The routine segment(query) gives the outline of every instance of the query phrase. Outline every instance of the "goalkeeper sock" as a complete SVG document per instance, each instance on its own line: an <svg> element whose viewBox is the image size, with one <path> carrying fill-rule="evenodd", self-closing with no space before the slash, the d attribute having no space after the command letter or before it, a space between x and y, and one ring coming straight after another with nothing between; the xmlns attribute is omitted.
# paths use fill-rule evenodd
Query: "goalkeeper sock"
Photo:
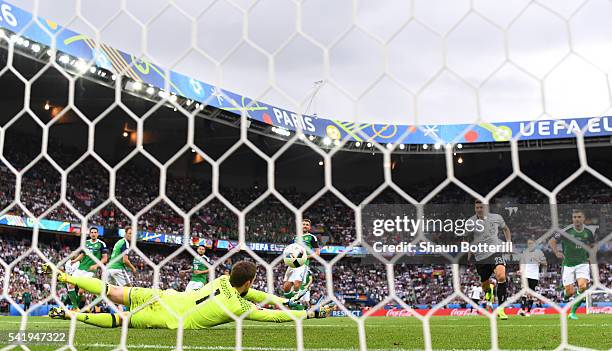
<svg viewBox="0 0 612 351"><path fill-rule="evenodd" d="M121 326L121 321L120 317L116 314L104 313L76 313L76 319L84 323L104 328L113 328Z"/></svg>
<svg viewBox="0 0 612 351"><path fill-rule="evenodd" d="M97 278L81 277L77 277L66 275L62 278L64 278L67 283L77 286L93 294L100 295L105 288L105 283Z"/></svg>
<svg viewBox="0 0 612 351"><path fill-rule="evenodd" d="M502 304L506 301L507 287L507 282L502 282L504 283L498 283L497 286L497 290L498 306Z"/></svg>

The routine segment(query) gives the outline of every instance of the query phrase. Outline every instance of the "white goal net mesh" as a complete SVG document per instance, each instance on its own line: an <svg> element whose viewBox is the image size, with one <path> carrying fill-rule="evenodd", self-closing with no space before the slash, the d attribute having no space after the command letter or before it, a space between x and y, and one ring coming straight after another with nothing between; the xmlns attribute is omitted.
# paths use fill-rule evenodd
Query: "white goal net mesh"
<svg viewBox="0 0 612 351"><path fill-rule="evenodd" d="M591 34L610 35L610 27L584 32L589 20L599 14L612 14L610 1L515 1L513 5L483 1L405 1L406 16L380 13L393 19L386 25L371 25L369 16L375 16L366 1L347 1L343 18L326 18L327 1L213 1L196 5L183 1L160 1L142 17L129 1L117 1L117 12L100 21L84 1L58 3L71 15L61 21L63 26L79 25L93 50L104 51L104 32L123 23L137 23L122 30L139 32L140 44L124 49L137 57L120 71L108 72L98 68L95 61L86 62L57 51L54 46L45 49L44 59L38 58L35 72L26 72L20 62L24 46L33 51L35 43L6 30L0 38L8 53L0 76L24 86L22 105L8 109L18 98L2 105L10 114L0 124L0 153L4 176L2 214L18 214L31 223L31 244L11 247L11 255L2 258L2 299L23 312L13 288L22 279L31 279L23 263L51 263L60 267L87 250L87 230L81 230L79 248L51 255L54 248L39 240L47 219L76 221L82 229L100 225L112 216L115 229L127 224L140 233L164 224L164 230L179 235L180 247L160 253L141 245L135 234L128 251L147 276L132 283L161 288L182 288L181 283L163 281L169 276L184 278L174 260L199 257L191 237L230 238L239 242L206 265L214 280L238 257L254 260L261 268L257 287L278 294L284 268L281 256L262 256L246 243L254 241L250 233L272 230L277 214L253 219L252 215L271 208L292 219L287 229L302 236L302 219L319 216L318 221L335 218L327 213L341 207L349 214L352 228L335 228L348 248L370 246L363 232L363 209L386 191L392 191L400 203L412 205L420 215L446 187L454 186L469 197L489 203L507 186L517 180L545 197L550 225L536 243L545 247L552 235L569 222L557 212L558 196L579 177L586 174L612 189L612 181L590 164L583 130L573 130L578 166L551 188L536 182L523 167L521 135L513 135L506 146L511 172L484 193L458 177L458 140L447 144L434 133L438 158L445 168L443 180L418 198L398 185L393 157L404 150L404 144L372 144L366 155L379 155L382 183L370 185L357 200L345 194L334 178L336 157L353 141L346 139L325 144L309 136L299 122L274 151L254 141L249 113L254 106L234 101L221 90L212 92L205 101L187 101L171 93L169 80L161 90L138 81L131 71L149 69L148 63L161 55L171 69L180 70L181 63L194 59L216 86L253 91L252 101L274 101L299 114L313 113L315 107L359 122L374 113L410 115L414 124L459 113L475 125L489 123L485 116L523 114L535 120L578 114L604 117L610 110L610 48L597 51L598 41L583 39ZM413 277L396 260L375 253L357 284L365 286L373 275L382 283L370 313L393 304L420 321L424 349L434 349L434 314L452 302L474 307L489 318L490 349L504 348L499 342L497 314L486 311L471 300L462 279L466 273L460 264L449 264L443 269L450 278L451 293L432 303L427 314L416 313L410 298ZM360 349L366 350L372 328L365 328L370 311L356 317L337 294L355 262L346 263L350 249L329 258L316 258L318 291L314 295L333 302L354 321ZM297 143L319 160L322 187L296 203L292 194L281 190L278 164ZM197 139L202 117L212 99L223 99L242 115L233 124L240 131L227 149L213 156ZM240 155L257 159L266 181L245 197L224 189L224 163L240 166ZM581 349L569 341L567 315L572 305L561 307L558 300L529 288L525 276L503 305L510 306L527 294L559 311L560 349ZM178 147L147 147L155 137L148 127L167 109L185 130L184 143ZM179 159L193 154L207 168L210 190L184 185L170 171ZM148 31L156 21L164 21L168 12L177 14L188 31L175 40L188 43L186 50L173 48L176 43L156 43L157 32ZM80 91L93 74L106 79L108 106L82 107ZM120 120L129 151L110 150L111 160L99 152L106 141L98 131L107 128L107 119ZM592 264L589 291L610 292L609 265L597 263L597 246L588 247ZM54 275L44 297L35 301L31 309L48 303L66 306L65 291ZM40 92L50 92L48 71L63 76L56 89L68 91L65 104L54 106ZM62 145L54 142L57 137L83 139L83 152L75 157L62 154ZM264 12L282 11L286 6L289 14L270 15L269 22L290 23L290 34L281 27L260 28L255 17ZM15 130L30 128L39 132L40 148L21 144ZM205 214L231 218L230 232L212 232ZM239 40L229 44L197 29L212 22L206 31L232 30ZM319 12L322 30L335 34L317 38L303 16ZM80 136L57 133L67 115L81 125ZM35 19L31 24L55 37L42 23L41 0L28 5ZM303 351L307 321L295 321L295 348ZM123 309L102 296L88 299L82 311L103 304L116 312ZM243 349L245 315L236 318L235 349ZM127 323L111 348L132 349ZM321 100L313 99L312 81L322 79L330 91ZM75 337L80 325L73 318L66 347L81 349ZM177 316L176 350L184 348L183 316ZM290 62L302 63L311 59L319 63L321 70L297 69ZM103 189L86 196L71 185L76 178L86 182L82 189ZM10 4L2 7L2 20L10 24L12 17ZM334 208L325 208L325 196L336 198ZM24 313L18 328L28 329L29 317ZM513 83L520 97L503 94ZM101 278L109 280L108 266L101 265ZM563 45L553 45L559 31L563 32ZM607 232L597 243L609 243L612 238ZM155 182L137 180L153 174ZM335 266L343 266L342 274L335 275ZM367 140L368 136L357 130L353 133ZM148 164L146 172L133 164ZM469 38L470 33L481 33L481 37ZM413 240L425 239L422 231ZM348 27L336 25L346 19ZM52 173L55 179L42 179ZM390 89L397 93L383 96ZM148 104L138 105L137 98Z"/></svg>

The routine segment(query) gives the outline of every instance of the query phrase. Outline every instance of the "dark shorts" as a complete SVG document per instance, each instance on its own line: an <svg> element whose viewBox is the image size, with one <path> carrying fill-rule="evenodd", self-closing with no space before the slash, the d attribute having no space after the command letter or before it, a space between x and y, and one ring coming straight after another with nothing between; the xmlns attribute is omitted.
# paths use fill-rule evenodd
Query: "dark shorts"
<svg viewBox="0 0 612 351"><path fill-rule="evenodd" d="M481 261L478 261L475 263L477 272L482 282L484 282L488 280L494 272L495 268L499 265L505 265L505 261L501 253L496 253Z"/></svg>
<svg viewBox="0 0 612 351"><path fill-rule="evenodd" d="M529 289L535 291L536 288L539 282L539 280L535 279L528 278L528 285Z"/></svg>

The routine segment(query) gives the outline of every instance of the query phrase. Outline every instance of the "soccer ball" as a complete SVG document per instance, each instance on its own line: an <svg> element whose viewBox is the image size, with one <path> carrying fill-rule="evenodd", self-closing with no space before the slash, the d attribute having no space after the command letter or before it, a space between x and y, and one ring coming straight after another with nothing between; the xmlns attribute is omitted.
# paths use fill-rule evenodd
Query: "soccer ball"
<svg viewBox="0 0 612 351"><path fill-rule="evenodd" d="M306 262L308 255L305 248L302 245L295 243L289 245L284 249L283 253L283 257L284 263L288 266L292 268L297 268L303 266Z"/></svg>

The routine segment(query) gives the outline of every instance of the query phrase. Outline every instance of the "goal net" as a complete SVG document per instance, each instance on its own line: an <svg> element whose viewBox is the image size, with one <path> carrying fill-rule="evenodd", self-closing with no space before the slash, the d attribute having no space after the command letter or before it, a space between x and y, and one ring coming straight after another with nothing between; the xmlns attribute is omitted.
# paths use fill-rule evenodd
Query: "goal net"
<svg viewBox="0 0 612 351"><path fill-rule="evenodd" d="M339 348L450 348L437 316L484 315L487 319L485 348L519 348L501 344L500 306L515 319L524 299L540 314L557 314L558 349L598 347L572 343L567 318L574 304L586 297L586 314L610 313L612 219L609 140L612 133L610 77L609 20L612 3L604 0L491 2L478 0L436 1L276 1L272 0L164 1L57 2L0 0L0 179L1 311L20 318L6 320L15 331L35 331L35 316L47 315L53 306L69 312L66 341L57 348L147 349L168 347L152 341L157 332L135 334L130 323L112 320L113 337L94 340L92 329L82 329L76 313L124 314L127 321L148 305L133 310L115 302L106 285L99 294L85 293L58 278L60 271L85 272L110 284L158 289L149 301L162 307L175 349L209 349L193 345L188 323L191 310L178 315L160 291L194 289L229 273L233 265L243 259L257 264L256 289L288 297L304 286L283 288L292 275L283 261L282 250L295 240L303 244L315 234L321 250L298 281L313 279L303 300L305 307L335 306L331 317L346 317L353 343ZM468 255L436 251L461 242L475 229L467 229L465 220L475 216L475 200L500 217L495 232L501 241L515 245L491 262L490 277L501 263L506 263L507 300L489 310L477 291L480 273ZM227 342L209 348L268 349L279 345L248 320L253 311L239 315L220 305L236 324L214 331ZM288 330L296 350L334 348L342 343L331 326L295 317ZM386 326L370 322L377 316L411 318L410 335L396 345L374 343ZM416 224L412 232L376 226L376 222L405 217L430 219L431 228ZM557 256L572 244L587 272L561 273L569 268ZM562 291L567 277L578 292L569 302ZM267 298L260 302L289 313L290 307ZM526 273L535 266L539 283L536 289ZM445 219L452 219L452 235L443 237ZM51 277L44 276L44 265L56 267ZM324 329L325 341L312 336ZM492 287L506 284L498 278ZM215 300L219 290L206 297Z"/></svg>
<svg viewBox="0 0 612 351"><path fill-rule="evenodd" d="M612 296L609 290L592 290L587 292L586 297L586 313L591 314L596 314L609 313L610 308L612 308Z"/></svg>

